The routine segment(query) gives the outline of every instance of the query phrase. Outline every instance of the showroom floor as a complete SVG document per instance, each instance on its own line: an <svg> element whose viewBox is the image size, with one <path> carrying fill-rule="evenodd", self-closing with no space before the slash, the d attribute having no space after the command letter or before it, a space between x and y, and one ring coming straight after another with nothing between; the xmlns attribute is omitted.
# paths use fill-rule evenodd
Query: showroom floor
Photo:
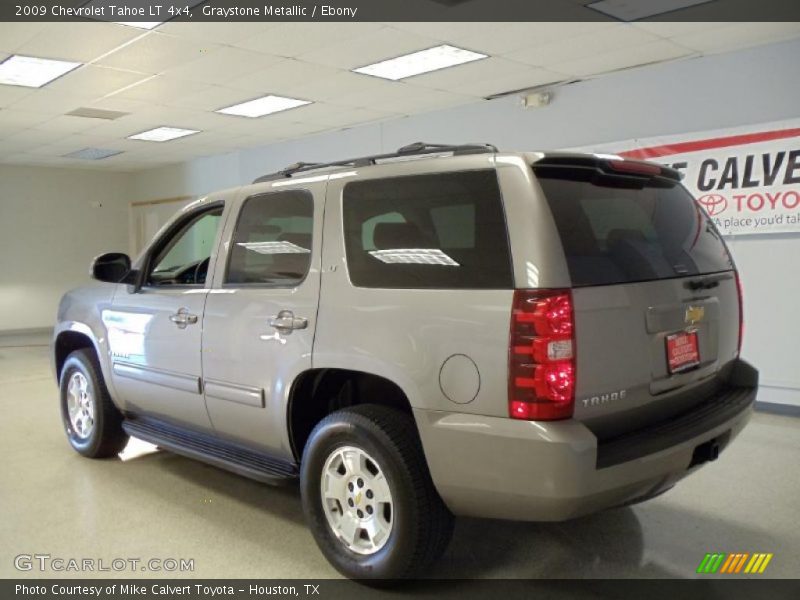
<svg viewBox="0 0 800 600"><path fill-rule="evenodd" d="M115 558L194 558L195 571L174 576L257 578L301 578L337 576L319 552L304 524L297 487L273 488L165 452L152 452L142 443L129 448L127 460L92 461L81 458L69 448L60 426L56 387L50 373L46 338L0 337L0 441L3 459L0 463L0 577L17 577L13 558L20 554L45 554L65 558L101 558L108 563ZM452 577L695 577L695 569L706 552L770 552L775 554L764 576L797 577L800 536L797 503L800 493L797 459L800 448L800 419L757 413L742 435L719 460L662 497L633 508L620 509L562 524L526 524L465 519L458 521L452 545L433 576Z"/></svg>

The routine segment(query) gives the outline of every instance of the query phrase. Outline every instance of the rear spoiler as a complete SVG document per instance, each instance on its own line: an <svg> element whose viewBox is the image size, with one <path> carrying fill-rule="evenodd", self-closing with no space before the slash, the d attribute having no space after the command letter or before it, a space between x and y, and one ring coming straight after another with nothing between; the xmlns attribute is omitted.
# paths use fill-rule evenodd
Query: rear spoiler
<svg viewBox="0 0 800 600"><path fill-rule="evenodd" d="M548 154L533 164L534 169L559 167L592 169L611 176L623 176L639 178L654 178L658 177L680 182L683 175L675 169L652 162L626 159L612 155L565 154Z"/></svg>

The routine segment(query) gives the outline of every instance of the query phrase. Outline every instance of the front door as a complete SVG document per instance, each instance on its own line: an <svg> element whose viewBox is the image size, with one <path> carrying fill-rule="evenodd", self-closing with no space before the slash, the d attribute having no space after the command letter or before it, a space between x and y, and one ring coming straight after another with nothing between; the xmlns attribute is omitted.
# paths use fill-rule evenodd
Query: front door
<svg viewBox="0 0 800 600"><path fill-rule="evenodd" d="M115 389L130 411L160 418L199 429L211 429L202 394L200 354L203 310L208 291L206 279L214 265L223 208L222 204L217 203L187 213L166 230L143 261L143 285L140 291L120 289L115 296L111 309L103 312L112 356L112 375Z"/></svg>
<svg viewBox="0 0 800 600"><path fill-rule="evenodd" d="M319 292L321 227L320 218L324 197L325 181L294 189L264 187L264 191L242 199L238 218L230 219L224 234L227 260L219 262L214 287L209 294L204 315L203 351L202 356L206 405L215 430L221 437L290 458L291 454L286 428L286 411L291 385L297 375L310 368Z"/></svg>

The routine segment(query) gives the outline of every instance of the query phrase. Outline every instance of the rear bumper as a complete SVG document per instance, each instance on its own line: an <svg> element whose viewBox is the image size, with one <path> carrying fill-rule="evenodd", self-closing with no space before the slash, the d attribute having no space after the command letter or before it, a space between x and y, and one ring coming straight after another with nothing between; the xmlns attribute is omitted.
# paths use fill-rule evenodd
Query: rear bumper
<svg viewBox="0 0 800 600"><path fill-rule="evenodd" d="M757 371L742 361L737 361L727 388L689 411L672 419L600 444L594 434L578 421L529 422L503 418L415 409L415 415L433 480L444 501L455 514L471 516L519 520L556 521L568 519L655 495L671 487L735 438L750 418L757 391Z"/></svg>

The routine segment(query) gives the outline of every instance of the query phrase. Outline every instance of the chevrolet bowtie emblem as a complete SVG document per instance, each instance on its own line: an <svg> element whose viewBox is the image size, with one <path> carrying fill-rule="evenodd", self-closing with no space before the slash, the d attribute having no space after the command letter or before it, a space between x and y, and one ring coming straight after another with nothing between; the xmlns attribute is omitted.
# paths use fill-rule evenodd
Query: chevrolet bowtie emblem
<svg viewBox="0 0 800 600"><path fill-rule="evenodd" d="M705 311L704 307L690 306L686 308L684 321L688 324L694 324L700 321L704 318Z"/></svg>

